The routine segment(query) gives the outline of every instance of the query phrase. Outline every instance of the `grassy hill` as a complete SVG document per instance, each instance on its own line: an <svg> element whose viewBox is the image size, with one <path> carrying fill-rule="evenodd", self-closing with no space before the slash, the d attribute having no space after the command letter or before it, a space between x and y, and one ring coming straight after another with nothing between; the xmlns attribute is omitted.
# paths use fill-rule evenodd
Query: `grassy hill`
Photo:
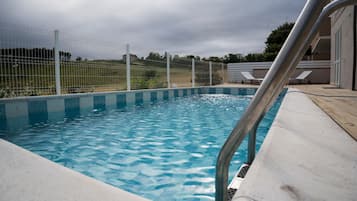
<svg viewBox="0 0 357 201"><path fill-rule="evenodd" d="M114 91L126 89L126 64L121 61L115 60L98 60L94 61L65 61L61 62L61 87L62 93L76 93L100 91ZM48 95L55 94L55 69L53 60L28 60L19 58L11 60L2 59L0 65L0 97L40 95ZM166 65L165 61L136 60L131 63L131 89L163 88L167 87L166 69ZM188 87L192 85L191 80L192 73L191 61L176 61L172 62L170 70L171 84L178 87ZM209 82L208 63L196 63L196 77L200 79L196 80L197 85L207 85ZM217 75L217 80L220 75L220 64L215 64L214 71Z"/></svg>

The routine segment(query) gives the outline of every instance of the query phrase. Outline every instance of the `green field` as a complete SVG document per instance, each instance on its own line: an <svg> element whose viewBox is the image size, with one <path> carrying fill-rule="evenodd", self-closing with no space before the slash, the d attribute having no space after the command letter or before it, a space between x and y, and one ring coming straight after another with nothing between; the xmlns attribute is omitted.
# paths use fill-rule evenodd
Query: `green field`
<svg viewBox="0 0 357 201"><path fill-rule="evenodd" d="M76 93L125 90L127 88L126 83L126 64L120 61L63 61L61 64L61 93ZM0 68L0 97L24 96L47 95L55 94L55 72L54 63L52 60L25 61L17 60L15 61L2 61ZM131 62L131 89L163 88L167 87L166 68L166 63L159 61L151 61L139 60ZM192 85L191 81L192 75L191 67L190 63L171 63L170 73L171 85L178 87L188 87ZM207 64L196 63L196 86L209 84L208 69ZM221 71L218 65L214 70L214 77L216 83L221 81Z"/></svg>

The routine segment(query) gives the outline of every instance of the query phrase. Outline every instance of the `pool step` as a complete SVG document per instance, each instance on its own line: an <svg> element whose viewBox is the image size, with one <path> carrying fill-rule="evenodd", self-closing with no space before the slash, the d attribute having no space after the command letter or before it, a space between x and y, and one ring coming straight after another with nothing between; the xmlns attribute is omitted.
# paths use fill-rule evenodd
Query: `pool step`
<svg viewBox="0 0 357 201"><path fill-rule="evenodd" d="M228 187L228 201L231 201L233 197L238 190L241 184L245 177L245 176L249 169L249 165L247 164L243 164L239 169L239 170L234 177L231 182L229 186Z"/></svg>

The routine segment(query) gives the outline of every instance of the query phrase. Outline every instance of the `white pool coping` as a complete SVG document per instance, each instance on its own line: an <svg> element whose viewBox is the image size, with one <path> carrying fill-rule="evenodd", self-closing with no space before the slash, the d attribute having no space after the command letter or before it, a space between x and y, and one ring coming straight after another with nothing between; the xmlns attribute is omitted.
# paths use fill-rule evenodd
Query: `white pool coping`
<svg viewBox="0 0 357 201"><path fill-rule="evenodd" d="M353 139L305 95L301 93L296 89L289 89L284 99L274 122L262 146L239 189L232 200L237 201L249 200L270 201L321 200L335 200L344 201L357 199L357 142Z"/></svg>
<svg viewBox="0 0 357 201"><path fill-rule="evenodd" d="M125 191L119 189L99 181L86 176L55 163L19 147L4 140L0 139L0 200L7 201L145 201L148 200Z"/></svg>

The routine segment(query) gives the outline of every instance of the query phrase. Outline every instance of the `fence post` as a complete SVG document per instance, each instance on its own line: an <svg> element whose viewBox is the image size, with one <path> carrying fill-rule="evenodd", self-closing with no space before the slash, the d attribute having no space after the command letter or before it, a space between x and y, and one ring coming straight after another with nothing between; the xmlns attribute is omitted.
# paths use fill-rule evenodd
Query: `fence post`
<svg viewBox="0 0 357 201"><path fill-rule="evenodd" d="M126 46L126 74L127 86L127 90L130 91L131 89L131 85L130 70L130 46L128 43Z"/></svg>
<svg viewBox="0 0 357 201"><path fill-rule="evenodd" d="M171 88L170 81L170 55L167 51L166 53L167 63L166 62L167 72L167 87L170 88Z"/></svg>
<svg viewBox="0 0 357 201"><path fill-rule="evenodd" d="M59 95L61 94L61 90L60 75L60 65L59 48L59 31L57 30L54 31L55 37L55 42L54 46L55 52L55 74L56 90L56 94Z"/></svg>
<svg viewBox="0 0 357 201"><path fill-rule="evenodd" d="M210 86L212 86L212 61L209 61L209 76Z"/></svg>
<svg viewBox="0 0 357 201"><path fill-rule="evenodd" d="M196 59L192 58L192 87L195 87L195 60Z"/></svg>
<svg viewBox="0 0 357 201"><path fill-rule="evenodd" d="M224 85L225 82L224 69L224 63L221 64L222 72L222 81Z"/></svg>

